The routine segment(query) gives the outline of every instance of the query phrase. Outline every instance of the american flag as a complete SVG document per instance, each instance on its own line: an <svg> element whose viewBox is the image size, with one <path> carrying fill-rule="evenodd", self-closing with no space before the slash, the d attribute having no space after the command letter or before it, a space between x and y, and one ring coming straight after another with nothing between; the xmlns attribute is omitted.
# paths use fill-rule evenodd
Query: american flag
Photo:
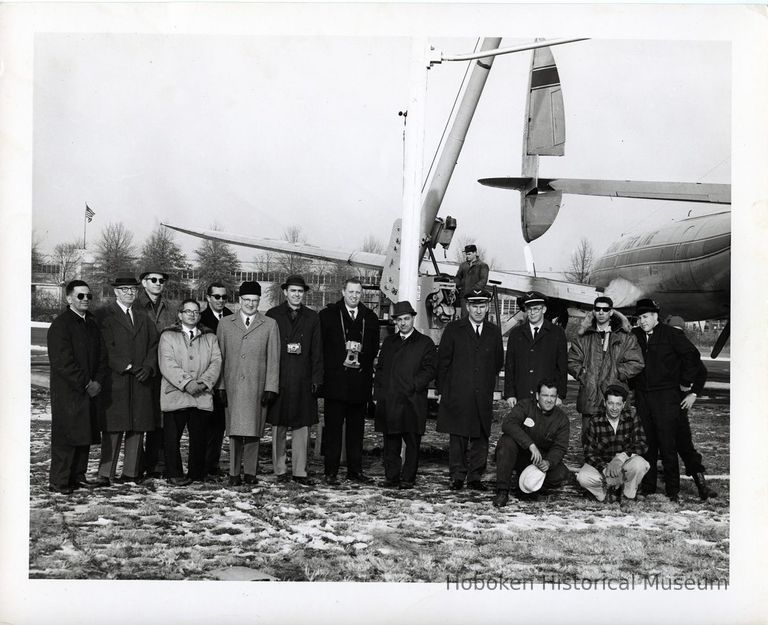
<svg viewBox="0 0 768 625"><path fill-rule="evenodd" d="M90 223L95 215L95 213L86 203L85 208L85 215L88 223L89 222Z"/></svg>

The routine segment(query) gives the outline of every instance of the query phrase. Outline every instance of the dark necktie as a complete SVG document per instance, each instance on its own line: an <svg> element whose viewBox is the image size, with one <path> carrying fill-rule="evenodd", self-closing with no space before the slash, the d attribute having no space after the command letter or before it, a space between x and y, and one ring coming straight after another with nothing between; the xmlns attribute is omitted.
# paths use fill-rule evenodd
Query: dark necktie
<svg viewBox="0 0 768 625"><path fill-rule="evenodd" d="M189 331L190 337L190 343L194 337L194 331L192 330Z"/></svg>
<svg viewBox="0 0 768 625"><path fill-rule="evenodd" d="M475 327L475 331L478 338L479 337L481 336L480 329L480 325L476 325Z"/></svg>
<svg viewBox="0 0 768 625"><path fill-rule="evenodd" d="M534 339L535 339L538 333L539 329L539 327L535 327L534 330L533 335Z"/></svg>
<svg viewBox="0 0 768 625"><path fill-rule="evenodd" d="M250 317L246 317L245 324L247 328L250 324Z"/></svg>
<svg viewBox="0 0 768 625"><path fill-rule="evenodd" d="M134 326L132 316L131 318L130 308L128 309L126 309L126 315L131 326L132 327Z"/></svg>
<svg viewBox="0 0 768 625"><path fill-rule="evenodd" d="M354 320L355 322L356 315L356 311L353 309L351 309L350 312L350 316L353 322Z"/></svg>

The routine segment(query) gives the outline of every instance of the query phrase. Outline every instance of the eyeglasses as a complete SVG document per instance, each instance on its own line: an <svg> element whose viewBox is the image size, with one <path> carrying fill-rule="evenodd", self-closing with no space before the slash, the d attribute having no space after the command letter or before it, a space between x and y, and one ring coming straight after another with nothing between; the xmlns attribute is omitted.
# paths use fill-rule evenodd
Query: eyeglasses
<svg viewBox="0 0 768 625"><path fill-rule="evenodd" d="M90 293L79 293L75 295L78 300L88 299L86 300L92 300L94 296Z"/></svg>
<svg viewBox="0 0 768 625"><path fill-rule="evenodd" d="M593 307L593 310L596 312L608 312L612 309L609 307Z"/></svg>
<svg viewBox="0 0 768 625"><path fill-rule="evenodd" d="M195 315L199 314L199 310L197 309L182 309L181 312L185 314Z"/></svg>
<svg viewBox="0 0 768 625"><path fill-rule="evenodd" d="M138 289L137 287L118 287L116 290L120 291L125 294L131 293L135 293L139 290Z"/></svg>
<svg viewBox="0 0 768 625"><path fill-rule="evenodd" d="M161 284L161 285L165 283L165 278L150 277L146 278L146 279L153 283L157 283Z"/></svg>
<svg viewBox="0 0 768 625"><path fill-rule="evenodd" d="M211 297L217 300L226 299L226 295L216 294L210 294L209 297Z"/></svg>
<svg viewBox="0 0 768 625"><path fill-rule="evenodd" d="M543 310L543 306L528 306L530 307L526 307L526 310L530 312L540 312Z"/></svg>

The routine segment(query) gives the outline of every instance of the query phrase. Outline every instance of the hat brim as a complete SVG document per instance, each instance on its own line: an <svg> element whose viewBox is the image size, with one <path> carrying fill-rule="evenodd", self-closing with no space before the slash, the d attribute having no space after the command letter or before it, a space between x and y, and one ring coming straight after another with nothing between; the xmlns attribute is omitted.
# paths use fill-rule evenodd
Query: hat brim
<svg viewBox="0 0 768 625"><path fill-rule="evenodd" d="M126 282L120 283L114 282L116 283L111 283L111 286L115 288L128 287L137 287L141 286L140 282L139 282L135 280L132 282Z"/></svg>
<svg viewBox="0 0 768 625"><path fill-rule="evenodd" d="M144 272L140 275L139 280L143 280L148 276L154 274L161 275L164 280L168 280L169 276L167 273L158 271L146 271L148 272Z"/></svg>
<svg viewBox="0 0 768 625"><path fill-rule="evenodd" d="M541 299L534 299L524 302L523 305L526 309L527 308L531 306L540 305L545 305L545 300Z"/></svg>
<svg viewBox="0 0 768 625"><path fill-rule="evenodd" d="M310 290L309 286L305 284L293 283L287 283L287 282L282 284L280 288L284 290L291 286L296 286L301 287L306 291Z"/></svg>

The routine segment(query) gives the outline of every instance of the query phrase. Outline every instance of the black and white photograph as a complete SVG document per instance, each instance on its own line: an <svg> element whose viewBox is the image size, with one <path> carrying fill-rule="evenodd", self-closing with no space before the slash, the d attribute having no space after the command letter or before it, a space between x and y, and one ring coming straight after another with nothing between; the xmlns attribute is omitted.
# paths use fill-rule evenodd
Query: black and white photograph
<svg viewBox="0 0 768 625"><path fill-rule="evenodd" d="M758 5L690 5L242 4L13 4L0 7L3 245L1 267L7 286L29 278L18 323L4 311L2 376L10 382L2 409L0 622L27 623L114 622L284 621L289 622L496 622L516 616L554 622L660 622L745 623L765 620L762 442L768 433L760 407L768 351L759 313L765 302L767 15Z"/></svg>

